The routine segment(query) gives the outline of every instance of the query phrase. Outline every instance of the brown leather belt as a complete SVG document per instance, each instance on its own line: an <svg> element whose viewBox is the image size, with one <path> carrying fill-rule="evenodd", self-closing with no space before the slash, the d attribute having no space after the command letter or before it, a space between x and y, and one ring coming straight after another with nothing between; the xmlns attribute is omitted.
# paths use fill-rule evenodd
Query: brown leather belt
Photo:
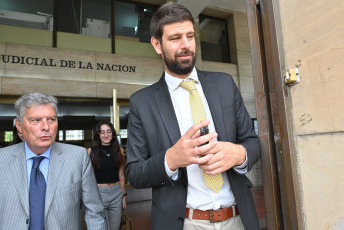
<svg viewBox="0 0 344 230"><path fill-rule="evenodd" d="M231 206L231 207L218 210L208 210L204 211L196 209L193 209L193 212L192 219L203 220L208 220L212 223L214 222L218 222L226 220L235 216L239 214L239 210L238 210L237 206ZM188 218L189 218L190 208L186 208L186 212L185 217Z"/></svg>

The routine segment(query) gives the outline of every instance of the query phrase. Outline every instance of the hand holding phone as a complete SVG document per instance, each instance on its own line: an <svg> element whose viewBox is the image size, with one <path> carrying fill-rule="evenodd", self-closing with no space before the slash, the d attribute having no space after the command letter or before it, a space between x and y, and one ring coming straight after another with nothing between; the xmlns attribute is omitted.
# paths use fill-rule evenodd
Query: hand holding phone
<svg viewBox="0 0 344 230"><path fill-rule="evenodd" d="M203 135L209 134L209 130L208 126L204 126L206 127L202 127L200 130L200 134L201 132L200 136L205 136ZM202 144L200 145L202 146L207 144L210 142L206 142Z"/></svg>

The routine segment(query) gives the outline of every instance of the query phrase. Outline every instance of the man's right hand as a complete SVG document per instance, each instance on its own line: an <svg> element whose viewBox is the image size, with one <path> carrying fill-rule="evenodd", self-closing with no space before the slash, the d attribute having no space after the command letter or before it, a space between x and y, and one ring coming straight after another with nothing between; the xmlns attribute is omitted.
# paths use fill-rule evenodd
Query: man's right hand
<svg viewBox="0 0 344 230"><path fill-rule="evenodd" d="M203 136L200 136L200 132L198 132L200 128L207 126L210 122L208 119L194 125L179 139L177 143L168 150L166 154L166 159L168 166L171 171L175 171L176 169L181 167L185 167L192 164L204 164L212 158L212 154L211 149L215 147L218 141L209 141L217 137L217 133L213 132ZM210 143L203 146L201 145L208 142Z"/></svg>

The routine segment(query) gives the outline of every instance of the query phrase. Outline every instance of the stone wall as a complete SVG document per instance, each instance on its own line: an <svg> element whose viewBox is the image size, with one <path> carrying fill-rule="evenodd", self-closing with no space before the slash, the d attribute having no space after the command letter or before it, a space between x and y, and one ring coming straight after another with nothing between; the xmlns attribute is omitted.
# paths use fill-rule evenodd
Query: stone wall
<svg viewBox="0 0 344 230"><path fill-rule="evenodd" d="M295 0L279 1L279 2L285 59L283 64L288 69L298 65L301 79L300 83L290 87L290 97L292 105L291 113L296 154L296 163L293 168L298 171L295 186L299 187L301 204L300 204L305 225L303 229L344 229L344 182L343 178L344 170L344 108L343 104L344 100L344 82L343 78L344 68L344 2L340 0L328 1L324 0L314 1L307 0L301 1Z"/></svg>

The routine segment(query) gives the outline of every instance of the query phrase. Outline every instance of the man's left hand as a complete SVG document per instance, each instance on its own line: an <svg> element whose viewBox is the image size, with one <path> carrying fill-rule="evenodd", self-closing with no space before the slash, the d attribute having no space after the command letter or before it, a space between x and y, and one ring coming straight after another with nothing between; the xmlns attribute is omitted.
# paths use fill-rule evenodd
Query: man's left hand
<svg viewBox="0 0 344 230"><path fill-rule="evenodd" d="M202 169L203 169L206 174L214 175L220 173L221 173L235 166L238 166L244 163L246 158L246 151L244 147L242 145L234 144L230 142L224 142L218 141L217 145L209 151L209 154L213 154L211 159L205 163L201 165L198 166Z"/></svg>

